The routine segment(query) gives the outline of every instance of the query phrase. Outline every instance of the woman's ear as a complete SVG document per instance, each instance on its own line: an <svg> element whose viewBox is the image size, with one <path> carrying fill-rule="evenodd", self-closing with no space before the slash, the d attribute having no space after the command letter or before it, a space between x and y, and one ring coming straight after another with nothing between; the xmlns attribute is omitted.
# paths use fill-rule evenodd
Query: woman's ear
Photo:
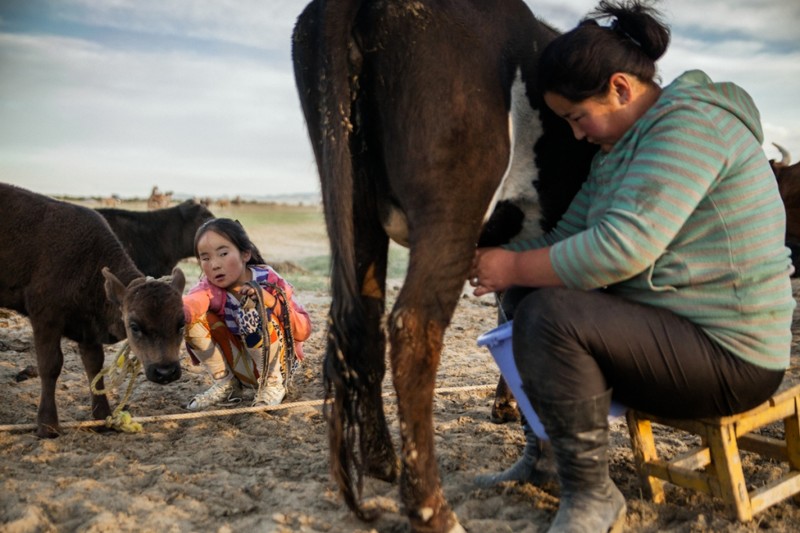
<svg viewBox="0 0 800 533"><path fill-rule="evenodd" d="M610 77L609 84L609 97L615 100L620 104L624 105L630 103L632 99L632 81L627 73L617 72Z"/></svg>
<svg viewBox="0 0 800 533"><path fill-rule="evenodd" d="M248 251L245 251L241 254L242 256L243 261L245 264L249 262L252 256L252 252L250 250L246 250Z"/></svg>

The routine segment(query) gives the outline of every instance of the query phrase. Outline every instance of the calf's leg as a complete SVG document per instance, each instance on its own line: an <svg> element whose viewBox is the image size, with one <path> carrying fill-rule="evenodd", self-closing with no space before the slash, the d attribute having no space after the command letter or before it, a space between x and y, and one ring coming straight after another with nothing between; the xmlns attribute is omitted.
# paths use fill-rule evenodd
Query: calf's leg
<svg viewBox="0 0 800 533"><path fill-rule="evenodd" d="M102 344L88 343L80 343L79 348L85 372L90 386L92 382L103 367L105 355ZM93 418L97 420L103 420L111 414L109 403L106 394L98 394L91 394L92 412ZM95 386L99 390L104 390L105 386L102 378L100 378Z"/></svg>
<svg viewBox="0 0 800 533"><path fill-rule="evenodd" d="M55 395L56 383L63 365L63 355L60 345L60 333L53 333L53 328L37 328L34 322L34 343L36 350L37 363L41 384L39 404L37 414L37 436L41 438L56 438L60 433Z"/></svg>

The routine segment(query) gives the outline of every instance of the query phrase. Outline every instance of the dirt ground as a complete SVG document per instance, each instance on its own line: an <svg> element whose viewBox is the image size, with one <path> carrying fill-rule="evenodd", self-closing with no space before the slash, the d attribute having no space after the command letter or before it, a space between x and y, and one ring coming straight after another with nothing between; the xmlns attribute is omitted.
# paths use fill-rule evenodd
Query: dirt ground
<svg viewBox="0 0 800 533"><path fill-rule="evenodd" d="M364 495L385 511L375 523L362 523L347 510L328 475L326 424L319 404L277 411L215 415L185 420L168 417L188 413L182 407L192 395L208 385L204 374L184 360L184 374L178 382L162 387L139 378L129 404L134 417L153 417L139 433L98 433L76 426L55 440L39 440L28 427L35 422L40 380L15 381L16 373L35 362L31 327L24 317L0 309L0 425L16 427L0 431L0 531L6 533L74 532L365 532L396 533L408 531L396 486L369 479ZM557 493L533 487L512 484L481 490L471 482L476 474L504 469L518 459L524 439L517 423L497 425L490 421L492 390L499 374L487 349L476 346L476 338L494 325L495 311L491 298L475 298L465 292L447 335L436 386L449 388L484 387L437 394L435 401L436 442L444 492L466 530L473 533L530 532L545 531L558 506ZM613 425L612 477L628 499L627 530L632 532L683 531L748 532L757 531L796 532L800 526L800 509L791 501L778 504L744 525L730 519L720 500L667 485L667 504L659 507L643 500L633 466L627 429L622 419ZM322 398L321 369L328 298L324 292L306 292L297 295L310 312L316 329L306 346L306 363L296 375L287 403ZM75 423L89 419L88 384L73 342L63 341L66 362L56 391L61 423ZM757 487L773 479L781 466L745 455L746 474ZM660 453L684 451L692 441L686 436L666 431L657 438ZM396 406L390 397L386 407L397 443ZM786 382L798 380L798 353ZM107 348L107 362L113 360L117 346Z"/></svg>

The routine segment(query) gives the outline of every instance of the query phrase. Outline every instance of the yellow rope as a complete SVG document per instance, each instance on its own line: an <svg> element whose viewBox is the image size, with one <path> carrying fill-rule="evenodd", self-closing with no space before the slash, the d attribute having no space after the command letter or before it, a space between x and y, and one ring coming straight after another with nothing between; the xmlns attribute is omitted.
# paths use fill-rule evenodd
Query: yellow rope
<svg viewBox="0 0 800 533"><path fill-rule="evenodd" d="M110 365L99 372L91 382L91 390L94 395L105 395L110 388L119 386L127 375L129 375L129 382L124 396L119 400L116 409L103 421L94 421L99 423L101 422L108 427L120 431L131 433L142 431L142 424L134 422L131 414L123 409L132 394L136 379L142 366L138 359L130 354L130 346L126 340L119 350L114 364ZM97 388L98 381L104 377L108 377L110 383L103 391Z"/></svg>
<svg viewBox="0 0 800 533"><path fill-rule="evenodd" d="M289 402L271 406L265 405L222 409L216 410L141 417L135 419L129 418L131 423L140 425L144 423L177 420L186 420L217 416L229 416L237 414L241 414L293 409L304 407L321 406L325 400L303 400L305 401ZM492 390L496 389L496 383L492 384L464 386L458 387L446 387L435 389L434 394L440 394L485 390ZM101 420L93 420L77 422L65 422L60 424L62 429L92 427L104 425L108 422ZM17 425L0 425L0 432L15 431L29 431L37 429L37 424L19 424ZM393 393L387 393L382 394L382 398L392 398L397 396ZM130 417L129 413L125 413Z"/></svg>

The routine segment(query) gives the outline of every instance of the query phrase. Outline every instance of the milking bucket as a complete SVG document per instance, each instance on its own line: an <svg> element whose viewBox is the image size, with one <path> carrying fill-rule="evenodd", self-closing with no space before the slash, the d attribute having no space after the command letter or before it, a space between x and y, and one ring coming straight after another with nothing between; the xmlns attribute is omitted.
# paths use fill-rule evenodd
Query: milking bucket
<svg viewBox="0 0 800 533"><path fill-rule="evenodd" d="M514 360L511 337L513 324L513 320L502 324L478 337L477 342L478 346L486 346L495 360L521 411L524 415L534 432L539 438L548 439L545 430L522 388L521 379ZM625 413L626 407L616 402L612 402L610 410L609 419L615 418Z"/></svg>

